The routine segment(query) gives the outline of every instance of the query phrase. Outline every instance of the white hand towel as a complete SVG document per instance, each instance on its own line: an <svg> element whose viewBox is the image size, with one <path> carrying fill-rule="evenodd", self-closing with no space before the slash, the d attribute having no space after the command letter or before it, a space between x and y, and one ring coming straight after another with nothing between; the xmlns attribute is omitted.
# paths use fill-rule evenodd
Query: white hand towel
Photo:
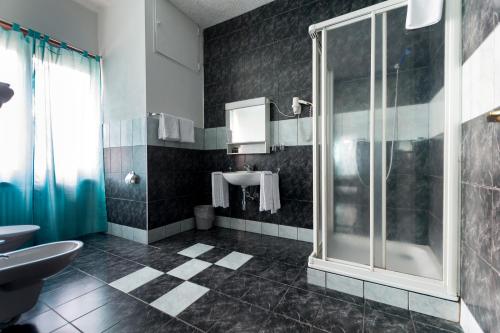
<svg viewBox="0 0 500 333"><path fill-rule="evenodd" d="M158 133L158 138L162 140L175 141L179 141L180 135L179 124L179 120L178 118L164 113L160 113Z"/></svg>
<svg viewBox="0 0 500 333"><path fill-rule="evenodd" d="M407 8L406 27L407 30L417 29L429 26L437 23L441 20L442 16L443 8L443 0L409 0Z"/></svg>
<svg viewBox="0 0 500 333"><path fill-rule="evenodd" d="M212 203L213 207L220 207L225 208L229 207L229 196L228 185L227 181L223 178L222 172L214 172L211 174L212 190Z"/></svg>
<svg viewBox="0 0 500 333"><path fill-rule="evenodd" d="M273 199L273 204L274 212L271 209L271 213L274 213L279 209L281 208L280 200L279 183L279 175L278 173L274 173L272 176Z"/></svg>
<svg viewBox="0 0 500 333"><path fill-rule="evenodd" d="M277 212L277 210L281 208L280 202L279 183L279 178L278 174L274 174L268 171L264 171L266 172L261 172L260 187L260 194L259 211L269 211L273 214Z"/></svg>
<svg viewBox="0 0 500 333"><path fill-rule="evenodd" d="M192 120L181 118L179 118L180 136L180 141L183 142L194 143L195 141L194 128L194 123Z"/></svg>

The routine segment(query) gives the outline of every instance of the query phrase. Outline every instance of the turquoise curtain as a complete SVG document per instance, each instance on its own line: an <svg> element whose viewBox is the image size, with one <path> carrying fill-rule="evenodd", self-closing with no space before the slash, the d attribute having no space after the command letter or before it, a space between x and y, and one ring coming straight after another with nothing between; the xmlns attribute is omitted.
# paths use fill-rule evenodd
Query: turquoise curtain
<svg viewBox="0 0 500 333"><path fill-rule="evenodd" d="M32 102L32 59L33 41L24 37L22 33L15 31L6 31L0 27L0 81L10 84L15 93L11 100L0 108L0 225L32 224L33 190L33 125Z"/></svg>
<svg viewBox="0 0 500 333"><path fill-rule="evenodd" d="M74 238L84 234L106 230L106 216L102 146L101 79L100 63L94 59L66 49L53 46L35 36L24 37L24 42L31 52L29 81L31 86L31 104L28 112L31 117L30 127L19 127L15 130L29 132L31 139L31 157L25 163L29 170L24 171L31 174L31 189L24 192L24 200L31 204L31 222L42 227L37 236L38 243ZM7 211L20 208L5 206L1 207ZM3 31L6 36L20 33ZM11 221L6 223L2 220L1 225L16 224ZM0 114L5 110L1 108Z"/></svg>

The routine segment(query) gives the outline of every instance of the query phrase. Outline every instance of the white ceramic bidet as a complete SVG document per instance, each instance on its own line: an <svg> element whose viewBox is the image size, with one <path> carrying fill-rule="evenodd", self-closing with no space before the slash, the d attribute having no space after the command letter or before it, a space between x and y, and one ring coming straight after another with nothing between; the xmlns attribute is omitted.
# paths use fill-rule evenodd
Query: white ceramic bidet
<svg viewBox="0 0 500 333"><path fill-rule="evenodd" d="M11 252L0 254L0 330L7 325L15 323L21 314L31 309L37 302L45 278L52 276L62 270L72 262L78 254L83 245L81 241L64 241L45 244Z"/></svg>
<svg viewBox="0 0 500 333"><path fill-rule="evenodd" d="M15 250L21 247L22 245L33 237L34 233L38 231L40 227L36 225L14 225L12 226L4 226L0 227L0 240L3 240L4 242L0 244L0 253L2 253Z"/></svg>

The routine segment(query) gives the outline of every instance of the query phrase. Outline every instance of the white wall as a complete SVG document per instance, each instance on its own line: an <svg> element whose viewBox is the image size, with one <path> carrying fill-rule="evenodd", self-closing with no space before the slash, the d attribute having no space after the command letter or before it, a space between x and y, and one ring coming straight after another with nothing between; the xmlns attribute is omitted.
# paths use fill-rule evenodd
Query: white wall
<svg viewBox="0 0 500 333"><path fill-rule="evenodd" d="M173 61L166 57L154 52L154 30L155 18L154 10L155 0L146 0L146 71L147 111L152 112L164 112L193 120L196 127L203 127L203 71L195 72ZM201 66L202 60L202 39L200 35L200 52L199 57ZM179 15L184 15L172 5L171 5L173 11L177 11ZM174 25L171 29L175 29Z"/></svg>
<svg viewBox="0 0 500 333"><path fill-rule="evenodd" d="M10 22L14 22L18 23L22 26L33 29L42 33L47 34L59 40L67 42L77 47L88 51L95 54L98 50L98 14L75 2L66 0L0 0L0 18Z"/></svg>
<svg viewBox="0 0 500 333"><path fill-rule="evenodd" d="M103 57L103 75L104 81L103 108L105 121L112 121L130 119L144 116L146 112L146 83L145 28L145 0L113 0L109 5L99 12L99 52Z"/></svg>
<svg viewBox="0 0 500 333"><path fill-rule="evenodd" d="M500 104L500 68L500 25L497 25L494 31L490 33L482 43L465 62L462 67L462 122L464 123L491 110Z"/></svg>

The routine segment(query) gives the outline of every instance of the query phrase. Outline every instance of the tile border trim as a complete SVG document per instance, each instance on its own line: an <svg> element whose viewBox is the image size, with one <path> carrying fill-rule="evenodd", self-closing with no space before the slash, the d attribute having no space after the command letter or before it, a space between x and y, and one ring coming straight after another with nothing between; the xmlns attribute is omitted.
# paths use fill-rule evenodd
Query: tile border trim
<svg viewBox="0 0 500 333"><path fill-rule="evenodd" d="M160 240L195 228L195 223L194 218L189 218L184 220L183 220L150 230L145 230L126 226L108 222L108 229L106 233L119 237L145 244L150 244Z"/></svg>
<svg viewBox="0 0 500 333"><path fill-rule="evenodd" d="M313 230L304 228L287 226L264 222L249 220L235 218L222 216L216 216L214 224L215 226L229 229L249 232L277 237L302 241L312 243L313 241Z"/></svg>
<svg viewBox="0 0 500 333"><path fill-rule="evenodd" d="M365 300L369 300L401 308L406 310L436 317L454 322L458 322L462 323L464 320L464 313L463 301L460 303L422 294L415 293L407 290L391 287L385 285L362 280L334 273L328 272L314 268L308 267L308 283L315 285L319 285L328 289L337 291L363 298ZM346 282L342 284L342 288L335 288L335 283L328 283L329 279L332 282L339 279ZM377 287L379 293L367 293L367 288ZM434 303L433 308L434 310L431 315L427 309L430 303ZM325 280L318 283L318 277ZM481 332L479 331L471 330L464 332ZM472 316L465 319L470 322ZM388 296L387 292L391 293Z"/></svg>

